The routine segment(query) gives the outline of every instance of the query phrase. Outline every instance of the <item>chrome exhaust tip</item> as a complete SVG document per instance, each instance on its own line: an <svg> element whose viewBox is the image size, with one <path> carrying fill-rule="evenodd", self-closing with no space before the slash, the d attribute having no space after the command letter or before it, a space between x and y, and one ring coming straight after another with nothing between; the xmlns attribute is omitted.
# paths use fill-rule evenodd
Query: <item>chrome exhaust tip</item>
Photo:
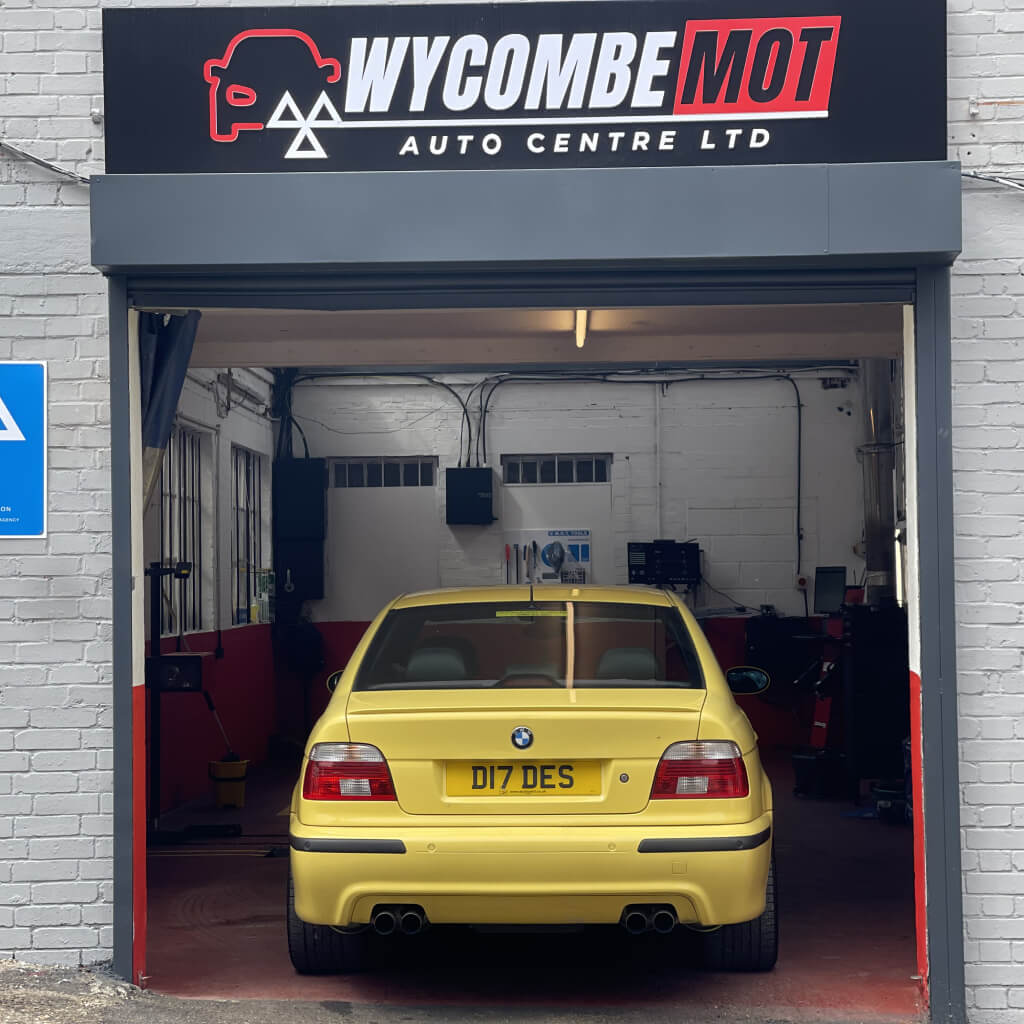
<svg viewBox="0 0 1024 1024"><path fill-rule="evenodd" d="M389 909L379 909L373 915L371 921L372 926L377 933L381 935L389 935L395 932L398 923L395 915L393 911Z"/></svg>
<svg viewBox="0 0 1024 1024"><path fill-rule="evenodd" d="M677 920L674 912L668 909L658 909L651 915L651 925L654 931L660 934L668 934L672 932L677 924Z"/></svg>
<svg viewBox="0 0 1024 1024"><path fill-rule="evenodd" d="M639 909L628 909L623 916L622 923L627 932L634 935L642 934L647 931L650 926L647 915Z"/></svg>
<svg viewBox="0 0 1024 1024"><path fill-rule="evenodd" d="M422 931L425 923L423 914L418 909L407 909L401 915L399 919L399 926L402 933L406 935L415 935Z"/></svg>

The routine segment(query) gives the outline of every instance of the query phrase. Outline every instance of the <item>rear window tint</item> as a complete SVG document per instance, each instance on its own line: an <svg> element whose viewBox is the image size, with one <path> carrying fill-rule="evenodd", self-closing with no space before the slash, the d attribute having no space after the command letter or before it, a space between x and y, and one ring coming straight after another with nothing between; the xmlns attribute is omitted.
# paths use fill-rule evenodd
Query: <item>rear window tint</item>
<svg viewBox="0 0 1024 1024"><path fill-rule="evenodd" d="M372 642L355 681L355 690L416 690L566 687L569 608L564 602L535 602L532 606L525 602L458 604L392 610ZM572 602L573 683L576 688L704 688L703 678L690 635L676 608L599 602Z"/></svg>

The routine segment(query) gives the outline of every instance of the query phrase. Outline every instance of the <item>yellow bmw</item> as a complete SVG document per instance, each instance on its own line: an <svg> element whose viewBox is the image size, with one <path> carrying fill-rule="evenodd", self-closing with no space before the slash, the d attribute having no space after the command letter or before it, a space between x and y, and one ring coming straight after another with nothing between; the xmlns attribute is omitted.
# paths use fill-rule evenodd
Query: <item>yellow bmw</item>
<svg viewBox="0 0 1024 1024"><path fill-rule="evenodd" d="M772 792L759 758L755 734L731 692L756 692L768 684L763 671L744 667L723 674L693 615L674 592L645 588L547 585L448 590L399 597L373 621L344 671L331 676L334 697L311 733L290 808L289 950L294 967L302 974L357 969L371 934L414 934L430 924L550 926L618 923L631 932L672 932L678 924L701 930L707 964L720 969L769 970L776 961L778 937L774 873Z"/></svg>

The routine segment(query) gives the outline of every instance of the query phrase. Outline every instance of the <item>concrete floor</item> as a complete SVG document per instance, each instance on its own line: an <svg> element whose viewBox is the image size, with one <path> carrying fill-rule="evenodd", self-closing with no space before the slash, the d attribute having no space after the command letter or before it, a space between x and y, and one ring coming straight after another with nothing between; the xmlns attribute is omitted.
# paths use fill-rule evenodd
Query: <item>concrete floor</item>
<svg viewBox="0 0 1024 1024"><path fill-rule="evenodd" d="M193 811L165 819L166 827L234 818L245 825L241 839L197 842L153 850L149 860L150 883L148 985L157 992L187 998L283 1000L400 1009L458 1008L459 1019L521 1019L539 1012L545 1021L578 1021L580 1013L623 1015L629 1009L647 1021L726 1015L729 1019L816 1020L907 1020L921 1017L915 966L911 830L855 816L857 810L843 801L809 801L792 798L788 763L783 759L773 769L778 819L776 842L781 906L781 952L778 967L768 975L725 975L700 970L690 936L632 938L617 927L567 935L482 935L462 929L437 928L384 949L377 970L356 976L300 977L289 966L284 929L284 900L287 860L281 853L288 818L282 816L291 782L288 776L253 778L246 812Z"/></svg>

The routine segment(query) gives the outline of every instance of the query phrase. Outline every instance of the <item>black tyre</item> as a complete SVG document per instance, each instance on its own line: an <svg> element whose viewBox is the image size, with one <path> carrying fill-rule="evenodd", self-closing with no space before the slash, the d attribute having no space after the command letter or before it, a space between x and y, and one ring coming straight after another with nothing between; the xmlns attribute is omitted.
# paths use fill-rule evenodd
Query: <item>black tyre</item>
<svg viewBox="0 0 1024 1024"><path fill-rule="evenodd" d="M347 973L362 970L366 966L369 931L341 932L328 926L308 924L297 916L294 904L294 883L289 873L287 897L287 928L289 955L295 970L301 974Z"/></svg>
<svg viewBox="0 0 1024 1024"><path fill-rule="evenodd" d="M775 860L773 855L767 881L765 910L759 917L751 921L738 924L726 925L704 936L704 959L706 966L713 970L753 972L771 970L776 963L778 950L778 926Z"/></svg>

